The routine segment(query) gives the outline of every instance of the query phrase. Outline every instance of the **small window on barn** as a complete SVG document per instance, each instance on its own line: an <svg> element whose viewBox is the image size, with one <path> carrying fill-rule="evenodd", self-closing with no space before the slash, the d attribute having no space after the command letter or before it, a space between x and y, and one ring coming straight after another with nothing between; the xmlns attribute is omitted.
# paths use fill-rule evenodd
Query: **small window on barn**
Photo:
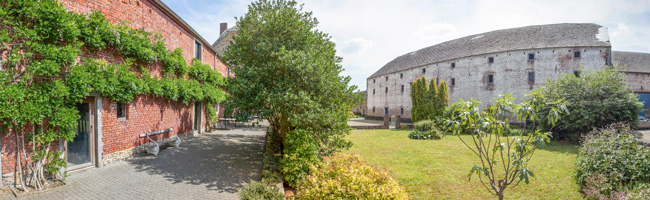
<svg viewBox="0 0 650 200"><path fill-rule="evenodd" d="M377 82L376 81L376 79L373 79L373 83Z"/></svg>
<svg viewBox="0 0 650 200"><path fill-rule="evenodd" d="M400 79L404 78L403 77L403 73L400 73Z"/></svg>
<svg viewBox="0 0 650 200"><path fill-rule="evenodd" d="M530 71L529 73L528 71L528 82L532 82L531 83L535 82L535 75L534 71Z"/></svg>
<svg viewBox="0 0 650 200"><path fill-rule="evenodd" d="M579 51L574 51L574 58L580 58L581 56L581 52Z"/></svg>
<svg viewBox="0 0 650 200"><path fill-rule="evenodd" d="M451 81L450 79L451 84L449 85L454 86L456 85L455 82L455 78L451 78Z"/></svg>
<svg viewBox="0 0 650 200"><path fill-rule="evenodd" d="M494 63L494 57L488 57L488 63L490 64Z"/></svg>
<svg viewBox="0 0 650 200"><path fill-rule="evenodd" d="M373 96L375 93L375 89L373 89Z"/></svg>
<svg viewBox="0 0 650 200"><path fill-rule="evenodd" d="M401 85L401 91L403 94L404 90L404 85Z"/></svg>
<svg viewBox="0 0 650 200"><path fill-rule="evenodd" d="M388 91L388 87L385 88L385 92L387 95Z"/></svg>
<svg viewBox="0 0 650 200"><path fill-rule="evenodd" d="M422 68L422 72L423 74L426 73L426 68Z"/></svg>
<svg viewBox="0 0 650 200"><path fill-rule="evenodd" d="M579 78L580 76L580 71L574 71L574 76Z"/></svg>
<svg viewBox="0 0 650 200"><path fill-rule="evenodd" d="M488 74L488 84L493 84L494 82L494 75L492 74Z"/></svg>
<svg viewBox="0 0 650 200"><path fill-rule="evenodd" d="M195 58L199 60L202 60L202 45L199 41L195 41L194 59Z"/></svg>
<svg viewBox="0 0 650 200"><path fill-rule="evenodd" d="M533 53L529 53L528 56L528 60L530 61L535 59L535 54Z"/></svg>
<svg viewBox="0 0 650 200"><path fill-rule="evenodd" d="M400 108L400 114L404 114L404 109L402 108Z"/></svg>
<svg viewBox="0 0 650 200"><path fill-rule="evenodd" d="M126 104L117 102L117 109L116 107L117 114L116 112L117 119L126 119L127 110L128 106Z"/></svg>
<svg viewBox="0 0 650 200"><path fill-rule="evenodd" d="M451 65L451 68L455 68L455 63L453 62L449 65Z"/></svg>
<svg viewBox="0 0 650 200"><path fill-rule="evenodd" d="M375 107L373 107L372 112L375 113Z"/></svg>
<svg viewBox="0 0 650 200"><path fill-rule="evenodd" d="M387 75L385 79L386 79L387 82L388 80L388 76Z"/></svg>

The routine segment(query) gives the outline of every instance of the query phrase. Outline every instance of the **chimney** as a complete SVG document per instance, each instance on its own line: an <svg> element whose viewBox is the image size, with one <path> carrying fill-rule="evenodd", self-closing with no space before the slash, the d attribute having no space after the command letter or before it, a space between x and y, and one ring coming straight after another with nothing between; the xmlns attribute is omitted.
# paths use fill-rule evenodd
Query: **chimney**
<svg viewBox="0 0 650 200"><path fill-rule="evenodd" d="M220 26L220 30L219 35L221 35L228 27L227 23L221 23Z"/></svg>

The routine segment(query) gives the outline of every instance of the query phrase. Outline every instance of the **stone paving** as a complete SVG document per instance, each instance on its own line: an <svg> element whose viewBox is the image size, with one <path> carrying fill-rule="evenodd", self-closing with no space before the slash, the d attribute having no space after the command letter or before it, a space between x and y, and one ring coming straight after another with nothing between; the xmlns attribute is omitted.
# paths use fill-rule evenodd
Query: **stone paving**
<svg viewBox="0 0 650 200"><path fill-rule="evenodd" d="M238 199L237 191L246 181L259 179L263 157L263 147L265 128L252 128L248 127L225 131L220 130L187 139L177 148L169 148L161 151L157 157L149 156L140 156L127 161L120 162L101 168L96 168L74 173L68 179L68 185L42 193L23 197L19 199L185 199ZM11 195L0 196L0 199L16 199Z"/></svg>

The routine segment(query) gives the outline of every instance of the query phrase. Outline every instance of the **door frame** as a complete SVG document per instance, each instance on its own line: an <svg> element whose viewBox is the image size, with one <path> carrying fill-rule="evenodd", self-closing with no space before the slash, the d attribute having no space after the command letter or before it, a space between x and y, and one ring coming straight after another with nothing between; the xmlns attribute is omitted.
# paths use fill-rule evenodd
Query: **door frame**
<svg viewBox="0 0 650 200"><path fill-rule="evenodd" d="M89 103L89 117L90 123L89 121L90 127L89 134L90 138L89 141L89 145L90 163L75 165L77 166L68 167L67 161L68 155L68 142L63 138L61 143L61 140L59 145L63 147L63 153L66 164L66 168L68 172L71 172L89 168L94 166L101 167L98 164L98 157L101 157L101 154L98 154L97 136L98 120L97 113L98 113L96 105L97 105L96 100L95 102L96 97L86 97L81 103ZM101 102L98 103L101 104Z"/></svg>
<svg viewBox="0 0 650 200"><path fill-rule="evenodd" d="M192 127L196 134L201 134L203 133L202 126L202 117L203 105L201 101L195 101L193 107L193 122ZM197 105L198 107L198 113L197 110Z"/></svg>

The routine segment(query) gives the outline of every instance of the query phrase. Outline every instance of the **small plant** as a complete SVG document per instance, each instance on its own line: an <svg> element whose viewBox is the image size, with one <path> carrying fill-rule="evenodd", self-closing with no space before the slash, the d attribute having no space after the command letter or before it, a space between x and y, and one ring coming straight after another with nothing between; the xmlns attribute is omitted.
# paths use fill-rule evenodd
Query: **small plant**
<svg viewBox="0 0 650 200"><path fill-rule="evenodd" d="M484 112L479 107L480 102L473 99L469 101L460 101L451 106L445 121L446 129L451 131L480 159L480 165L476 165L470 170L469 179L474 174L478 175L480 181L485 188L500 199L504 199L504 189L518 185L522 180L528 185L530 177L535 177L529 167L529 162L535 151L550 141L551 132L542 132L535 128L527 129L526 126L536 126L538 121L545 121L553 124L559 120L560 114L566 111L566 107L559 101L548 103L542 102L535 96L517 105L513 104L514 99L509 93L493 101L493 105L489 106ZM509 119L513 117L524 126L524 130L531 130L533 131L511 131ZM459 135L468 132L472 135L472 141L466 141ZM547 114L540 114L542 110L548 110Z"/></svg>
<svg viewBox="0 0 650 200"><path fill-rule="evenodd" d="M305 181L301 183L295 199L395 199L408 199L408 195L402 187L398 184L397 180L393 179L386 171L376 169L361 161L357 155L351 155L339 154L324 159L320 166L312 165L310 174Z"/></svg>
<svg viewBox="0 0 650 200"><path fill-rule="evenodd" d="M252 182L246 184L240 189L238 190L238 194L242 200L281 200L284 198L284 194L281 193L279 188L275 185L265 182L250 181Z"/></svg>
<svg viewBox="0 0 650 200"><path fill-rule="evenodd" d="M417 130L412 130L408 135L410 139L424 140L428 139L432 139L437 140L442 139L443 136L440 131L436 130L423 131Z"/></svg>

